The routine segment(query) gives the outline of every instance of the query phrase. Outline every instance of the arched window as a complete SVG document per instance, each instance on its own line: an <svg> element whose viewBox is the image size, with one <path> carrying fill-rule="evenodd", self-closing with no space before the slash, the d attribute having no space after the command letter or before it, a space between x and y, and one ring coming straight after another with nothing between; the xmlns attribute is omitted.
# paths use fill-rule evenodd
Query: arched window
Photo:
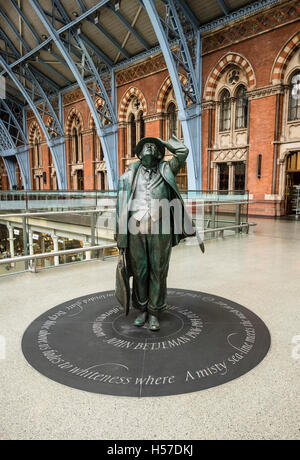
<svg viewBox="0 0 300 460"><path fill-rule="evenodd" d="M145 136L145 124L143 116L143 112L141 111L138 115L139 134L139 137L138 135L139 140L143 139Z"/></svg>
<svg viewBox="0 0 300 460"><path fill-rule="evenodd" d="M292 76L290 81L289 100L289 118L288 116L289 121L293 121L300 120L300 89L299 91L300 83L300 70L297 70Z"/></svg>
<svg viewBox="0 0 300 460"><path fill-rule="evenodd" d="M78 170L77 173L77 190L82 191L84 190L84 174L83 170Z"/></svg>
<svg viewBox="0 0 300 460"><path fill-rule="evenodd" d="M234 180L233 187L234 185L234 190L239 191L244 191L246 182L245 183L246 166L244 162L237 162L233 164L234 168Z"/></svg>
<svg viewBox="0 0 300 460"><path fill-rule="evenodd" d="M229 167L227 163L220 163L219 166L219 190L222 191L228 191L229 185Z"/></svg>
<svg viewBox="0 0 300 460"><path fill-rule="evenodd" d="M231 104L230 95L229 91L226 89L222 92L220 102L221 102L220 111L220 130L221 132L225 131L229 131L231 127Z"/></svg>
<svg viewBox="0 0 300 460"><path fill-rule="evenodd" d="M129 122L130 136L130 140L131 146L130 144L131 150L130 148L131 157L133 158L135 155L135 150L137 142L136 122L136 121L135 117L133 113L131 113L129 117Z"/></svg>
<svg viewBox="0 0 300 460"><path fill-rule="evenodd" d="M106 186L105 181L105 174L104 172L100 172L99 174L98 181L99 181L98 186L98 190L103 191L105 191Z"/></svg>
<svg viewBox="0 0 300 460"><path fill-rule="evenodd" d="M83 162L82 153L82 139L81 126L79 118L75 115L73 117L71 128L71 149L72 161L74 164L81 163Z"/></svg>
<svg viewBox="0 0 300 460"><path fill-rule="evenodd" d="M169 139L172 135L178 136L178 121L176 105L172 102L168 105L167 112L167 117L168 135Z"/></svg>
<svg viewBox="0 0 300 460"><path fill-rule="evenodd" d="M36 138L34 140L34 159L35 167L37 168L41 166L42 166L40 150L40 145L39 140L40 139Z"/></svg>
<svg viewBox="0 0 300 460"><path fill-rule="evenodd" d="M248 104L247 91L245 87L241 85L238 89L237 94L236 104L235 125L236 129L240 129L247 128L248 118Z"/></svg>
<svg viewBox="0 0 300 460"><path fill-rule="evenodd" d="M104 155L101 141L100 140L98 134L97 136L97 132L94 133L96 145L96 161L100 162L104 161Z"/></svg>
<svg viewBox="0 0 300 460"><path fill-rule="evenodd" d="M33 136L33 162L34 168L41 168L43 165L42 153L41 148L41 136L39 131L38 128L35 128Z"/></svg>
<svg viewBox="0 0 300 460"><path fill-rule="evenodd" d="M78 132L76 128L73 128L72 135L72 143L73 157L73 161L74 163L78 163L79 161L79 141Z"/></svg>

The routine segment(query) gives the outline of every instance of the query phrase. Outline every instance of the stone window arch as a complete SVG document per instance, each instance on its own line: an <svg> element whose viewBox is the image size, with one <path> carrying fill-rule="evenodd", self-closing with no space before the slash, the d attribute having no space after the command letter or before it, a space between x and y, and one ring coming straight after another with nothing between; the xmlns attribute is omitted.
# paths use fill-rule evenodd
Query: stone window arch
<svg viewBox="0 0 300 460"><path fill-rule="evenodd" d="M204 90L204 101L210 101L215 100L219 85L222 79L224 83L224 74L226 82L229 86L233 86L239 82L244 81L247 88L250 91L256 88L256 77L251 63L242 55L235 53L228 53L214 66L207 80Z"/></svg>
<svg viewBox="0 0 300 460"><path fill-rule="evenodd" d="M280 81L282 94L280 97L282 102L281 119L281 131L279 149L279 169L278 194L282 200L284 212L288 213L290 208L289 204L291 200L293 188L295 186L300 186L300 163L297 159L296 168L290 168L289 162L291 158L300 158L298 154L300 151L300 104L299 91L297 94L297 84L300 84L300 65L299 61L300 51L300 34L294 37L286 48L286 52L282 51L274 66L274 70L273 81Z"/></svg>
<svg viewBox="0 0 300 460"><path fill-rule="evenodd" d="M248 119L249 105L247 93L249 89L249 77L254 78L250 69L250 64L246 67L235 62L228 62L219 73L217 79L215 80L213 93L215 110L215 133L214 137L215 141L211 148L211 158L213 169L213 189L225 191L234 191L241 190L247 186L247 180L248 138ZM254 85L253 80L250 87Z"/></svg>
<svg viewBox="0 0 300 460"><path fill-rule="evenodd" d="M121 149L122 149L121 171L124 172L129 164L136 161L135 154L135 146L142 137L146 137L145 119L148 113L146 98L141 90L135 87L130 87L124 94L120 102L118 114L118 120L121 131Z"/></svg>
<svg viewBox="0 0 300 460"><path fill-rule="evenodd" d="M37 168L42 167L43 163L42 158L41 146L42 138L40 130L38 126L34 125L31 132L31 139L30 139L33 146L33 164L34 168Z"/></svg>
<svg viewBox="0 0 300 460"><path fill-rule="evenodd" d="M282 123L281 142L295 142L299 143L300 139L300 104L299 91L298 94L298 98L295 91L300 82L299 48L296 48L291 54L288 61L287 61L282 79L283 102L282 115ZM282 144L281 149L281 157L282 159L286 149Z"/></svg>
<svg viewBox="0 0 300 460"><path fill-rule="evenodd" d="M32 175L33 179L32 184L33 182L33 189L37 191L42 191L44 187L43 174L43 167L42 142L42 137L40 129L37 123L35 121L31 127L29 136L29 140L32 147L31 150Z"/></svg>
<svg viewBox="0 0 300 460"><path fill-rule="evenodd" d="M70 173L70 178L71 188L74 190L84 190L84 181L83 148L83 138L82 134L83 128L83 123L81 113L75 109L72 109L69 115L67 122L67 133L69 137L69 151Z"/></svg>
<svg viewBox="0 0 300 460"><path fill-rule="evenodd" d="M162 122L161 137L167 140L171 137L173 133L180 139L183 141L183 135L181 123L178 116L178 108L176 100L174 91L170 76L165 81L160 89L157 100L157 112L162 114ZM179 78L183 85L186 83L186 79L183 75L179 74Z"/></svg>
<svg viewBox="0 0 300 460"><path fill-rule="evenodd" d="M78 164L83 163L83 155L82 134L82 127L79 119L76 114L73 117L71 124L71 155L72 163L74 164Z"/></svg>

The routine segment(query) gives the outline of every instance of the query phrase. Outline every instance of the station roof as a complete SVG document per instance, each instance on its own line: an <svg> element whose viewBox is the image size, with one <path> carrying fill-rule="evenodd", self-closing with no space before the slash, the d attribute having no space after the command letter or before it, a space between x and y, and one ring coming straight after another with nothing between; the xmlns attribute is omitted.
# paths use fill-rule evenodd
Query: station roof
<svg viewBox="0 0 300 460"><path fill-rule="evenodd" d="M79 66L81 62L81 55L76 48L76 44L70 34L70 24L77 31L99 67L101 62L108 68L119 69L158 51L158 39L143 4L143 0L73 0L62 0L58 2L65 12L65 16L57 11L52 11L53 0L39 0L40 5L63 41L68 44L72 58ZM26 62L45 90L51 86L55 92L68 87L77 81L43 25L40 18L28 0L0 0L0 56L14 69L14 73L24 86L30 87L31 83L22 77L22 67ZM245 16L272 2L241 0L173 0L182 15L203 33L218 27L237 18ZM22 102L23 97L9 77L7 83L7 93ZM164 0L154 0L160 17L164 19L166 9ZM0 74L5 76L6 72L0 70Z"/></svg>

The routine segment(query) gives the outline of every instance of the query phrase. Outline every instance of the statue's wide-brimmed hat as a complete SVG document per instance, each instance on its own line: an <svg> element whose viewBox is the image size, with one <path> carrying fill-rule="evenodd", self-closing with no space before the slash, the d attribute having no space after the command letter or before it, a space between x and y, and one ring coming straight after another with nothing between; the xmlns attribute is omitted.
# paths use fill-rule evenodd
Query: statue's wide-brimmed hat
<svg viewBox="0 0 300 460"><path fill-rule="evenodd" d="M160 154L161 160L165 155L165 146L159 138L147 137L148 138L144 138L137 144L136 149L136 154L139 159L140 157L140 155L145 144L150 143L154 143L157 147Z"/></svg>

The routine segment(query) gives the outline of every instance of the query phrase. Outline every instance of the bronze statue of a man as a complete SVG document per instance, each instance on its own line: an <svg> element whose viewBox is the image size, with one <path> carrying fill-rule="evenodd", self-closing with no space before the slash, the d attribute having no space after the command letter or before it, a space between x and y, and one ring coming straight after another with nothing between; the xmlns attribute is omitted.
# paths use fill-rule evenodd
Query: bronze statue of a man
<svg viewBox="0 0 300 460"><path fill-rule="evenodd" d="M174 178L184 165L189 152L188 148L173 135L168 143L158 138L143 138L136 147L136 155L140 160L129 165L127 171L120 177L118 191L116 241L121 254L125 252L128 269L133 278L132 306L141 312L137 317L134 324L141 327L149 320L149 330L154 331L160 330L159 315L166 307L167 278L172 247L178 245L181 239L196 235L192 222L185 209L183 201ZM165 154L165 147L174 155L169 162L163 161ZM172 203L168 213L163 213L161 203Z"/></svg>

